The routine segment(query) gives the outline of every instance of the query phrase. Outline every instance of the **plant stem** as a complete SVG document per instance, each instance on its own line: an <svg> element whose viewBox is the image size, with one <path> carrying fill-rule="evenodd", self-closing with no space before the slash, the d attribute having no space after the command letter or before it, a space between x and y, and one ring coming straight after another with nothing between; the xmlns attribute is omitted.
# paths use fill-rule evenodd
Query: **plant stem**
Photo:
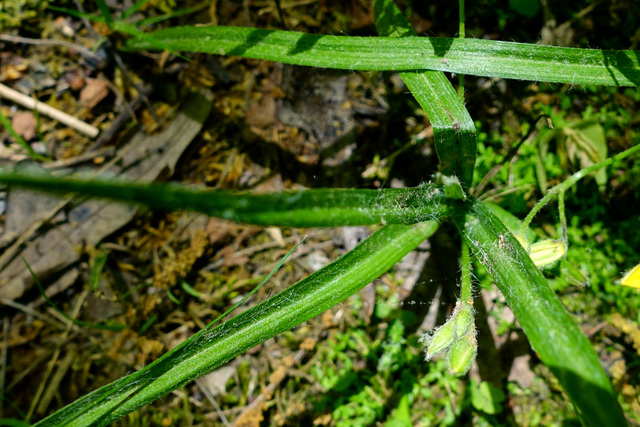
<svg viewBox="0 0 640 427"><path fill-rule="evenodd" d="M469 247L467 241L463 239L462 241L461 256L461 292L460 299L463 301L472 305L472 290L470 260L470 252Z"/></svg>
<svg viewBox="0 0 640 427"><path fill-rule="evenodd" d="M320 314L345 299L388 270L404 256L432 234L438 227L438 221L429 221L408 226L400 225L391 225L381 228L350 252L278 294L211 329L207 328L141 370L105 386L83 397L39 422L37 426L107 426L136 409L157 399L192 380L220 366L245 351Z"/></svg>
<svg viewBox="0 0 640 427"><path fill-rule="evenodd" d="M621 160L639 151L640 151L640 144L638 144L616 155L586 168L582 169L574 174L566 180L552 188L534 207L523 221L520 230L520 235L524 235L525 231L535 216L544 206L564 192L588 174L610 165L616 161Z"/></svg>
<svg viewBox="0 0 640 427"><path fill-rule="evenodd" d="M459 25L458 38L465 38L465 7L464 0L459 0ZM464 74L458 74L458 91L461 98L464 99Z"/></svg>
<svg viewBox="0 0 640 427"><path fill-rule="evenodd" d="M566 247L568 247L567 230L567 225L565 209L565 201L564 203L565 196L565 192L563 191L559 193L559 198L558 202L559 208L559 215L562 232L562 239Z"/></svg>
<svg viewBox="0 0 640 427"><path fill-rule="evenodd" d="M615 425L624 426L628 424L616 399L616 395L595 351L587 338L564 307L541 273L522 246L499 219L488 210L485 205L470 196L465 203L468 210L465 214L452 217L463 237L477 254L477 259L486 268L522 327L533 349L554 374L571 400L576 406L586 425L592 426Z"/></svg>

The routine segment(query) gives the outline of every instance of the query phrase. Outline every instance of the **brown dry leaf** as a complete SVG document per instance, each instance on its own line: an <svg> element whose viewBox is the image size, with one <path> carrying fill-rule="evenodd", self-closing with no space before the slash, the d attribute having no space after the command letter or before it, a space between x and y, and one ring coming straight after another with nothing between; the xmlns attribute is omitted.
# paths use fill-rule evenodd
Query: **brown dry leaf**
<svg viewBox="0 0 640 427"><path fill-rule="evenodd" d="M314 350L316 346L318 339L316 338L308 337L301 343L299 348L302 350L305 350L310 352Z"/></svg>
<svg viewBox="0 0 640 427"><path fill-rule="evenodd" d="M621 330L629 339L639 355L640 355L640 327L633 321L625 318L621 315L619 313L615 313L610 317L609 322L615 327Z"/></svg>
<svg viewBox="0 0 640 427"><path fill-rule="evenodd" d="M129 329L125 329L111 343L111 347L107 354L110 359L115 360L119 360L121 354L128 350L132 342L136 342L138 335L136 332Z"/></svg>
<svg viewBox="0 0 640 427"><path fill-rule="evenodd" d="M37 122L35 117L32 112L27 111L23 111L16 114L13 118L11 124L15 131L23 138L27 141L32 140L36 135Z"/></svg>
<svg viewBox="0 0 640 427"><path fill-rule="evenodd" d="M163 120L171 110L171 106L165 102L155 106L155 113L160 122L159 124L152 116L151 113L148 109L143 110L140 120L146 130L149 134L156 131L161 124L162 124Z"/></svg>
<svg viewBox="0 0 640 427"><path fill-rule="evenodd" d="M630 405L632 409L632 413L636 414L640 413L640 401L638 398L640 391L633 386L629 384L622 385L621 393L624 398L625 402L626 402Z"/></svg>
<svg viewBox="0 0 640 427"><path fill-rule="evenodd" d="M3 80L16 80L22 78L29 66L29 62L22 58L14 58L10 63L3 67L0 71L0 78Z"/></svg>
<svg viewBox="0 0 640 427"><path fill-rule="evenodd" d="M234 427L259 427L264 418L261 405L252 405L238 417L232 425Z"/></svg>
<svg viewBox="0 0 640 427"><path fill-rule="evenodd" d="M106 23L102 22L94 22L93 24L94 30L100 34L102 36L106 36L104 37L111 35L113 32L109 26Z"/></svg>
<svg viewBox="0 0 640 427"><path fill-rule="evenodd" d="M230 364L217 369L205 375L201 378L204 385L212 394L214 396L222 395L226 393L226 386L230 379L237 374L237 366Z"/></svg>
<svg viewBox="0 0 640 427"><path fill-rule="evenodd" d="M205 228L205 230L208 235L210 244L216 244L224 242L233 234L237 234L237 230L238 226L231 221L212 217L209 220Z"/></svg>
<svg viewBox="0 0 640 427"><path fill-rule="evenodd" d="M109 81L101 79L86 78L86 84L80 93L80 101L83 106L90 109L94 107L108 95L109 91Z"/></svg>
<svg viewBox="0 0 640 427"><path fill-rule="evenodd" d="M336 324L333 312L329 309L322 314L321 317L323 325L326 329L328 329L336 326Z"/></svg>
<svg viewBox="0 0 640 427"><path fill-rule="evenodd" d="M75 91L79 90L85 87L86 81L83 75L76 71L70 71L65 74L65 80L69 85L70 88Z"/></svg>
<svg viewBox="0 0 640 427"><path fill-rule="evenodd" d="M134 313L129 313L133 315L133 316L129 318L129 321L132 322L139 318L140 314L139 309L142 308L142 315L145 317L149 317L153 314L156 309L163 301L163 297L159 294L146 294L141 296L140 301L138 305L138 310Z"/></svg>
<svg viewBox="0 0 640 427"><path fill-rule="evenodd" d="M287 374L287 366L283 364L277 367L275 371L273 371L269 377L269 383L275 385L280 383L286 378ZM274 390L272 389L267 389L264 394L265 394L265 399L269 400Z"/></svg>
<svg viewBox="0 0 640 427"><path fill-rule="evenodd" d="M208 244L208 237L206 231L199 231L192 237L190 246L184 250L180 252L175 260L166 260L160 264L159 268L153 279L153 285L161 289L165 289L173 285L179 277L184 277L191 271L193 264L203 255L204 251Z"/></svg>
<svg viewBox="0 0 640 427"><path fill-rule="evenodd" d="M145 360L153 360L157 358L162 352L164 348L163 343L157 340L152 340L141 336L137 343L142 353L140 356L142 360L139 360L140 363L144 364Z"/></svg>
<svg viewBox="0 0 640 427"><path fill-rule="evenodd" d="M328 413L328 414L321 415L314 419L313 423L314 427L316 425L320 425L324 426L325 425L329 425L333 419L332 414Z"/></svg>
<svg viewBox="0 0 640 427"><path fill-rule="evenodd" d="M276 116L276 104L273 96L266 94L259 99L253 102L249 107L247 113L246 123L251 126L255 126L261 128L265 128L274 124Z"/></svg>
<svg viewBox="0 0 640 427"><path fill-rule="evenodd" d="M273 371L269 377L269 384L261 389L261 394L251 403L235 421L232 425L234 427L258 427L264 418L263 411L265 408L265 402L271 399L276 389L283 380L287 377L288 369L300 362L289 356L285 356L282 360L282 364Z"/></svg>

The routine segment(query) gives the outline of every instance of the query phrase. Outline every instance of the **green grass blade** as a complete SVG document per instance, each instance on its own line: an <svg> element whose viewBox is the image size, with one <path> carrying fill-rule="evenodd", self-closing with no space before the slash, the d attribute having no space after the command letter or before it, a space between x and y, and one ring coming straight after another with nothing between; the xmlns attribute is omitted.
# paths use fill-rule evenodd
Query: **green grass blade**
<svg viewBox="0 0 640 427"><path fill-rule="evenodd" d="M143 31L138 29L134 26L129 24L122 21L115 21L112 27L114 31L119 31L134 37L134 38L139 39L152 44L156 49L166 50L175 55L183 59L189 61L189 59L181 55L165 43L156 40Z"/></svg>
<svg viewBox="0 0 640 427"><path fill-rule="evenodd" d="M105 1L103 0L96 0L97 5L101 14L104 19L105 22L109 28L113 28L114 21L108 6L107 6Z"/></svg>
<svg viewBox="0 0 640 427"><path fill-rule="evenodd" d="M198 27L182 26L149 33L151 37L174 50L197 52L262 59L300 65L351 70L432 70L471 75L548 82L621 86L637 86L640 82L640 51L581 49L476 39L409 37L354 37L319 35L288 31L280 31L238 27L203 26ZM154 45L145 40L135 39L126 43L129 49L155 49Z"/></svg>
<svg viewBox="0 0 640 427"><path fill-rule="evenodd" d="M147 0L138 0L137 2L123 12L120 18L121 20L125 20L130 16L137 11L149 1Z"/></svg>
<svg viewBox="0 0 640 427"><path fill-rule="evenodd" d="M73 418L78 417L86 419L95 419L95 411L110 411L120 403L114 403L115 399L119 402L124 401L130 395L145 386L150 380L140 381L138 377L144 377L153 366L163 363L167 363L176 359L176 355L182 353L185 347L195 345L200 337L207 331L241 305L270 279L304 240L306 236L298 243L283 257L262 282L235 304L198 332L178 345L158 359L151 365L137 372L110 384L100 390L95 391L91 394L98 394L90 399L90 404L84 405L75 403L54 414L51 418L57 418L57 422L69 423ZM167 296L178 305L180 303L167 288ZM155 321L157 316L153 316L142 326L141 330L146 329L148 323ZM104 399L110 399L105 406ZM43 421L55 422L49 418ZM101 406L95 406L101 401L103 401Z"/></svg>
<svg viewBox="0 0 640 427"><path fill-rule="evenodd" d="M126 328L126 325L115 322L108 321L104 323L96 323L86 322L72 317L58 307L47 295L39 279L25 259L22 259L30 273L41 295L47 304L59 314L66 319L75 324L82 327L88 327L102 330L121 331Z"/></svg>
<svg viewBox="0 0 640 427"><path fill-rule="evenodd" d="M98 288L100 280L101 275L109 255L109 251L103 247L99 247L96 252L92 257L92 262L90 262L91 267L90 274L89 284L89 288L91 292L95 292Z"/></svg>
<svg viewBox="0 0 640 427"><path fill-rule="evenodd" d="M456 218L457 225L478 259L485 267L506 299L540 359L550 368L588 426L622 426L627 425L611 384L591 344L562 304L520 244L501 222L482 203L471 199L467 204L468 212L466 218Z"/></svg>
<svg viewBox="0 0 640 427"><path fill-rule="evenodd" d="M80 399L40 422L37 426L62 426L107 425L219 366L258 344L270 338L320 314L349 296L388 270L407 253L431 235L437 228L437 222L423 222L411 226L393 225L383 227L349 253L275 296L231 319L214 329L206 330L189 343L138 372L99 389Z"/></svg>
<svg viewBox="0 0 640 427"><path fill-rule="evenodd" d="M406 71L399 73L409 89L426 113L433 127L436 152L440 161L440 171L446 175L456 175L466 189L471 186L476 153L476 131L474 123L464 105L464 100L460 97L446 77L443 72L431 71ZM375 0L374 5L374 12L376 27L379 34L383 36L395 37L418 36L408 22L394 4L392 0Z"/></svg>
<svg viewBox="0 0 640 427"><path fill-rule="evenodd" d="M371 190L361 189L318 189L267 194L226 190L208 190L174 184L139 184L131 182L98 180L80 180L37 175L6 173L0 172L0 183L19 185L28 188L61 194L73 192L83 195L145 205L153 209L170 211L183 209L195 211L239 222L272 226L311 227L400 223L406 224L429 220L438 220L448 211L443 192L437 185L428 184L413 188Z"/></svg>

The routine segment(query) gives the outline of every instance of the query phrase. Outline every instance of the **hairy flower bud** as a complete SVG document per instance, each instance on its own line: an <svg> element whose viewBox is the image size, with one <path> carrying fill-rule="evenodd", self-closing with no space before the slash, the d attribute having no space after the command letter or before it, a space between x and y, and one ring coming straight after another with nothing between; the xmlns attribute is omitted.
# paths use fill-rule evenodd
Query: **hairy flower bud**
<svg viewBox="0 0 640 427"><path fill-rule="evenodd" d="M460 182L456 176L448 176L438 172L436 174L436 180L440 183L444 185L445 198L454 199L464 200L466 199L466 195Z"/></svg>
<svg viewBox="0 0 640 427"><path fill-rule="evenodd" d="M461 304L459 309L452 317L455 321L455 328L456 338L460 338L464 336L472 330L475 330L474 314L474 310L472 306L466 303L458 303Z"/></svg>
<svg viewBox="0 0 640 427"><path fill-rule="evenodd" d="M450 346L448 353L448 368L451 373L455 375L465 375L471 368L475 360L477 353L477 343L475 335L475 331L466 335L458 340Z"/></svg>
<svg viewBox="0 0 640 427"><path fill-rule="evenodd" d="M430 360L437 355L448 349L455 340L456 339L455 328L455 322L450 319L446 323L437 329L435 331L428 339L426 356L426 360Z"/></svg>

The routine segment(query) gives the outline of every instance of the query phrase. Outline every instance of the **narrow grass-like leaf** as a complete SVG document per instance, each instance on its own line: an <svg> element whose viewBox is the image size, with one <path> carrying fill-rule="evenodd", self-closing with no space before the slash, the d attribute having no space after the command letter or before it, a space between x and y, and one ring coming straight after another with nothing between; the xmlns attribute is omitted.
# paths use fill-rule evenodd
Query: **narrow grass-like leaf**
<svg viewBox="0 0 640 427"><path fill-rule="evenodd" d="M99 248L97 253L94 254L92 258L90 275L89 284L89 289L93 292L97 290L99 285L101 275L109 254L109 251L103 248Z"/></svg>
<svg viewBox="0 0 640 427"><path fill-rule="evenodd" d="M184 354L184 348L188 346L193 346L205 332L211 328L245 302L275 274L288 258L306 238L306 236L298 243L283 257L262 282L246 295L238 302L228 309L205 327L158 359L154 363L135 373L127 376L101 389L93 392L99 396L86 405L69 405L66 409L85 419L93 419L91 412L96 410L104 412L113 410L120 402L126 400L137 388L144 387L145 383L139 381L138 377L147 375L148 371L155 365L166 363L176 359L176 355ZM67 425L71 420L70 416L62 417L63 410L46 419L55 418L57 414L59 420ZM167 289L167 294L171 300L178 304L181 302ZM108 401L99 408L96 406L99 401L103 401L108 398ZM148 379L146 382L152 381Z"/></svg>
<svg viewBox="0 0 640 427"><path fill-rule="evenodd" d="M109 8L104 0L96 0L97 5L103 18L105 22L109 28L112 28L114 21L110 11Z"/></svg>
<svg viewBox="0 0 640 427"><path fill-rule="evenodd" d="M165 46L177 51L189 51L269 60L298 65L353 70L394 70L398 71L421 70L432 70L471 75L548 82L621 86L638 86L640 82L640 51L581 49L476 39L411 37L355 37L318 35L289 31L282 31L237 27L204 26L198 27L183 26L157 31L148 35ZM158 47L146 40L133 39L126 44L129 49L154 49Z"/></svg>
<svg viewBox="0 0 640 427"><path fill-rule="evenodd" d="M157 319L158 315L154 314L146 320L142 326L137 330L137 334L139 335L143 335L153 324Z"/></svg>
<svg viewBox="0 0 640 427"><path fill-rule="evenodd" d="M98 180L77 180L39 175L0 173L0 183L14 184L33 189L62 194L73 191L83 195L146 205L153 209L166 210L186 209L239 222L273 226L314 227L344 225L388 224L397 223L407 224L441 218L447 211L444 194L438 186L431 184L410 188L371 190L347 189L315 189L303 191L292 191L268 194L225 190L206 190L174 184L139 184L130 182Z"/></svg>
<svg viewBox="0 0 640 427"><path fill-rule="evenodd" d="M130 16L137 11L149 1L147 0L138 0L137 2L123 12L120 17L123 20L125 20Z"/></svg>
<svg viewBox="0 0 640 427"><path fill-rule="evenodd" d="M201 299L203 298L202 294L195 289L191 286L183 279L180 282L181 288L188 294L196 298Z"/></svg>
<svg viewBox="0 0 640 427"><path fill-rule="evenodd" d="M464 101L455 90L443 72L433 71L406 71L398 73L427 115L433 127L436 152L440 161L439 169L444 175L456 175L466 189L471 185L476 153L476 132L474 123L464 105ZM408 22L394 4L392 0L374 0L374 12L376 27L379 34L383 36L395 37L418 36Z"/></svg>
<svg viewBox="0 0 640 427"><path fill-rule="evenodd" d="M598 357L589 341L564 307L521 245L498 218L493 215L483 204L471 198L466 204L468 211L466 218L457 217L456 222L468 243L494 280L540 358L552 371L571 400L577 407L585 423L594 426L622 426L627 425L611 384L599 361Z"/></svg>
<svg viewBox="0 0 640 427"><path fill-rule="evenodd" d="M567 179L554 187L546 193L544 197L533 207L527 216L522 222L520 234L524 234L524 230L531 222L537 213L548 203L556 198L559 198L566 191L580 180L589 174L600 170L620 160L640 152L640 143L639 143L617 154L597 163L582 169L572 175ZM562 221L564 217L563 210L563 203L560 203L560 218Z"/></svg>
<svg viewBox="0 0 640 427"><path fill-rule="evenodd" d="M95 391L59 411L35 425L42 426L64 426L107 425L131 412L223 364L250 348L319 314L343 300L389 269L407 253L431 235L437 228L437 222L425 222L409 226L397 225L383 227L349 253L275 296L210 330L205 329L192 341L140 371Z"/></svg>
<svg viewBox="0 0 640 427"><path fill-rule="evenodd" d="M120 331L126 328L126 325L115 322L108 321L104 323L92 323L73 318L59 308L47 295L39 279L30 266L23 258L26 267L29 271L41 295L47 304L63 317L73 323L79 326L103 330Z"/></svg>

